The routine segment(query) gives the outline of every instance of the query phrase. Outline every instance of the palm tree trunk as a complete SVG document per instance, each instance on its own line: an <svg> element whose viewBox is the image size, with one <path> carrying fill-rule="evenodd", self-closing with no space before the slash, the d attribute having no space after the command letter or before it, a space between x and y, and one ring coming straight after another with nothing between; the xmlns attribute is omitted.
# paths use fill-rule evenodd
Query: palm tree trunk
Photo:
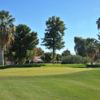
<svg viewBox="0 0 100 100"><path fill-rule="evenodd" d="M0 65L3 65L4 67L4 50L0 48Z"/></svg>

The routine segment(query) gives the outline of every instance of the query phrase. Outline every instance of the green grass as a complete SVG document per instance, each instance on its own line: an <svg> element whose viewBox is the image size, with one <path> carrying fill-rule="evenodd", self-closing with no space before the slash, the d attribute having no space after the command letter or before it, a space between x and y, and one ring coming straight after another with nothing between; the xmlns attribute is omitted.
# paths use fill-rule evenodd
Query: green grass
<svg viewBox="0 0 100 100"><path fill-rule="evenodd" d="M92 68L76 68L60 67L54 66L56 67L51 67L46 65L46 67L32 68L12 68L0 70L0 100L100 100L100 69L98 68L90 69Z"/></svg>
<svg viewBox="0 0 100 100"><path fill-rule="evenodd" d="M73 68L86 68L86 65L84 64L47 64L43 66L48 67L67 67L70 68L68 67Z"/></svg>

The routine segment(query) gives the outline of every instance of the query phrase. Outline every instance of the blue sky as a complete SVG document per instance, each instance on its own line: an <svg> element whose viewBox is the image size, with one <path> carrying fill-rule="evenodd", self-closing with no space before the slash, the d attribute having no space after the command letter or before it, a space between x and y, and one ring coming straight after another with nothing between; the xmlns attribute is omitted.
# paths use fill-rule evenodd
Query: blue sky
<svg viewBox="0 0 100 100"><path fill-rule="evenodd" d="M45 27L45 22L48 18L49 17L54 16L58 16L64 21L67 28L68 28L65 32L64 40L65 42L65 48L57 52L62 52L63 50L68 49L73 53L74 53L74 37L77 36L86 38L88 37L97 38L98 31L96 25L96 21L100 15L100 0L0 0L0 10L8 10L16 19L16 25L21 24L25 24L29 26L34 31L38 32L38 36L40 40L40 45L41 43L41 39L42 37L43 39L46 26ZM42 45L42 47L45 51L49 51L44 47Z"/></svg>

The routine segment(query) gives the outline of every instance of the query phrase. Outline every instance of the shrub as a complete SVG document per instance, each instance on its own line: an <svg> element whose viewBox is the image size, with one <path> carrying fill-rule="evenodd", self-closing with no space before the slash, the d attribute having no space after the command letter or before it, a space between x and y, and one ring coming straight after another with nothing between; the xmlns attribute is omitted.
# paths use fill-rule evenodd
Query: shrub
<svg viewBox="0 0 100 100"><path fill-rule="evenodd" d="M86 67L89 68L100 68L100 64L96 64L92 65L87 64Z"/></svg>
<svg viewBox="0 0 100 100"><path fill-rule="evenodd" d="M89 59L84 57L84 58L78 55L68 55L70 56L66 56L62 58L62 64L77 64L86 63L90 60Z"/></svg>
<svg viewBox="0 0 100 100"><path fill-rule="evenodd" d="M44 55L40 58L44 61L43 62L47 63L51 63L52 61L52 54L53 53L48 52L44 53Z"/></svg>

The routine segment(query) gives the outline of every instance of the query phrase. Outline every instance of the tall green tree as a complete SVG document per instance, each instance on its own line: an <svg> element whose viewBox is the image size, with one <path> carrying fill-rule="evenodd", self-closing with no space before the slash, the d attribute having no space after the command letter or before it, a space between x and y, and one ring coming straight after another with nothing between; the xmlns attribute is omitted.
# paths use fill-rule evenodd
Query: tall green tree
<svg viewBox="0 0 100 100"><path fill-rule="evenodd" d="M85 43L85 39L84 39L80 37L75 37L74 40L75 45L74 49L77 55L79 55L83 57L87 56L86 55L86 50L85 45L86 47Z"/></svg>
<svg viewBox="0 0 100 100"><path fill-rule="evenodd" d="M30 28L26 25L22 24L21 24L17 26L16 25L16 29L15 40L11 47L9 51L11 52L9 52L13 57L14 61L17 63L26 63L24 62L30 58L30 56L34 55L33 50L36 46L38 43L37 33L36 32L32 32Z"/></svg>
<svg viewBox="0 0 100 100"><path fill-rule="evenodd" d="M52 49L53 59L52 58L54 64L55 59L55 56L56 50L59 50L64 47L64 43L63 39L65 28L66 30L64 22L58 17L53 16L51 17L46 21L46 25L47 27L45 31L45 35L42 43L44 43L42 44L48 48L48 49Z"/></svg>
<svg viewBox="0 0 100 100"><path fill-rule="evenodd" d="M7 11L2 10L1 12L0 10L0 64L4 65L4 51L10 44L13 39L14 41L14 36L15 28L13 23L15 19L13 18L11 14Z"/></svg>
<svg viewBox="0 0 100 100"><path fill-rule="evenodd" d="M98 50L99 48L98 58L100 58L100 33L99 31L98 38ZM100 30L100 17L99 17L96 22L98 30Z"/></svg>
<svg viewBox="0 0 100 100"><path fill-rule="evenodd" d="M89 38L85 39L79 37L75 37L74 42L75 40L75 48L76 54L81 56L90 58L91 65L92 64L93 64L94 61L97 55L98 51L98 44L97 40L93 38Z"/></svg>
<svg viewBox="0 0 100 100"><path fill-rule="evenodd" d="M91 60L91 64L93 64L93 62L94 62L98 52L97 40L92 38L87 38L86 41L86 51L87 55L90 59Z"/></svg>
<svg viewBox="0 0 100 100"><path fill-rule="evenodd" d="M98 18L96 22L98 30L100 29L100 18ZM98 39L100 40L100 32L98 35Z"/></svg>

